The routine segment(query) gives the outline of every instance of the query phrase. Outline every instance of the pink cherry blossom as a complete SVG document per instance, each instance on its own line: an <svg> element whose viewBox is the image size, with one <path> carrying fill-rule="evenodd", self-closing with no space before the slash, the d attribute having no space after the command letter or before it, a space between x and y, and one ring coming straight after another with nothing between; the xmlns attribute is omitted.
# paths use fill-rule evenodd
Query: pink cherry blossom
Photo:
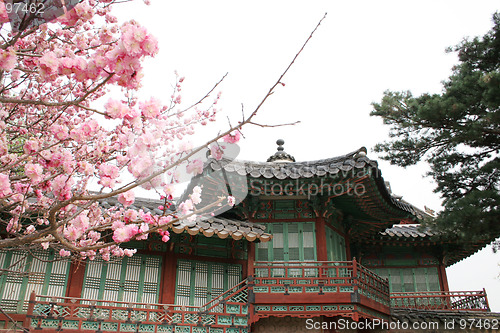
<svg viewBox="0 0 500 333"><path fill-rule="evenodd" d="M19 231L21 228L22 227L20 223L19 222L19 218L17 217L15 217L10 219L8 225L7 223L6 231L13 234Z"/></svg>
<svg viewBox="0 0 500 333"><path fill-rule="evenodd" d="M117 220L112 223L112 230L114 230L125 227L125 223L124 222L120 220Z"/></svg>
<svg viewBox="0 0 500 333"><path fill-rule="evenodd" d="M125 256L132 257L137 251L137 249L124 249L123 251Z"/></svg>
<svg viewBox="0 0 500 333"><path fill-rule="evenodd" d="M133 204L135 200L135 196L133 191L128 191L118 195L118 201L124 205L126 207L127 207Z"/></svg>
<svg viewBox="0 0 500 333"><path fill-rule="evenodd" d="M36 227L33 225L29 225L26 229L25 233L28 234L30 234L36 231Z"/></svg>
<svg viewBox="0 0 500 333"><path fill-rule="evenodd" d="M139 109L140 109L143 116L147 118L153 118L158 116L160 112L160 103L157 99L153 98L152 97L149 101L140 103L139 105Z"/></svg>
<svg viewBox="0 0 500 333"><path fill-rule="evenodd" d="M160 218L158 223L160 226L165 225L166 225L171 222L173 218L171 217L173 216L169 215L167 216L163 216Z"/></svg>
<svg viewBox="0 0 500 333"><path fill-rule="evenodd" d="M210 146L210 150L211 156L217 160L218 160L222 159L224 153L223 152L222 147L217 144L218 143L214 143Z"/></svg>
<svg viewBox="0 0 500 333"><path fill-rule="evenodd" d="M3 197L8 195L12 193L10 179L9 181L9 176L5 174L0 174L0 196Z"/></svg>
<svg viewBox="0 0 500 333"><path fill-rule="evenodd" d="M124 216L125 221L129 222L133 222L137 220L138 216L138 212L137 211L132 209L129 209L125 211ZM129 192L131 192L130 190ZM127 191L126 193L128 193ZM123 202L122 203L123 205Z"/></svg>
<svg viewBox="0 0 500 333"><path fill-rule="evenodd" d="M190 196L190 198L195 205L200 203L201 201L201 193L202 191L200 186L196 186L193 188L193 192Z"/></svg>
<svg viewBox="0 0 500 333"><path fill-rule="evenodd" d="M9 19L7 11L5 7L5 5L2 1L2 3L0 3L0 23L5 23L9 22Z"/></svg>
<svg viewBox="0 0 500 333"><path fill-rule="evenodd" d="M194 207L193 203L191 199L189 199L179 204L178 210L181 214L182 215L186 215L191 214L194 208Z"/></svg>
<svg viewBox="0 0 500 333"><path fill-rule="evenodd" d="M123 227L116 229L113 234L113 240L118 243L126 242L139 233L139 229L137 225L133 224L128 224Z"/></svg>
<svg viewBox="0 0 500 333"><path fill-rule="evenodd" d="M74 183L74 181L72 177L63 175L60 175L56 177L52 183L54 193L60 201L61 200L66 200L70 198L71 194L71 187Z"/></svg>
<svg viewBox="0 0 500 333"><path fill-rule="evenodd" d="M38 164L28 163L25 166L25 172L28 177L36 184L39 183L42 179L43 174L43 170L42 166Z"/></svg>
<svg viewBox="0 0 500 333"><path fill-rule="evenodd" d="M36 140L29 140L27 141L26 141L23 147L26 154L29 154L35 152L39 149L39 142Z"/></svg>
<svg viewBox="0 0 500 333"><path fill-rule="evenodd" d="M62 249L59 251L59 255L62 257L66 257L71 256L71 252L64 249Z"/></svg>
<svg viewBox="0 0 500 333"><path fill-rule="evenodd" d="M69 240L71 241L75 241L80 237L82 236L83 232L82 230L75 227L76 226L71 225L66 228L65 229L63 233L64 237Z"/></svg>
<svg viewBox="0 0 500 333"><path fill-rule="evenodd" d="M122 118L126 116L129 112L128 107L124 104L122 102L111 99L105 104L106 113L109 117L114 118Z"/></svg>
<svg viewBox="0 0 500 333"><path fill-rule="evenodd" d="M88 237L95 243L98 242L101 238L101 233L95 231L91 231L88 233Z"/></svg>
<svg viewBox="0 0 500 333"><path fill-rule="evenodd" d="M85 215L84 216L85 212L83 212L83 213L79 215L71 221L71 224L76 228L82 232L86 231L90 226L90 222L89 218Z"/></svg>
<svg viewBox="0 0 500 333"><path fill-rule="evenodd" d="M100 176L103 177L103 176L113 178L117 178L119 175L119 168L114 165L106 163L104 163L99 166Z"/></svg>
<svg viewBox="0 0 500 333"><path fill-rule="evenodd" d="M133 255L136 251L122 249L120 244L134 239L147 239L150 232L155 232L166 242L171 235L165 230L175 217L191 215L201 200L201 188L194 188L190 198L169 215L146 213L133 207L135 186L151 191L146 196L162 196L161 211L172 209L176 183L181 181L181 165L193 175L203 172L203 162L195 157L189 157L187 166L179 162L192 151L193 146L188 139L202 125L215 120L218 97L205 96L194 108L180 109L183 77L175 73L173 89L164 96L171 96L165 105L157 98L136 93L142 83L144 61L158 53L158 40L138 23L115 17L112 9L118 2L107 0L81 0L74 8L47 24L35 26L25 34L18 34L9 29L0 30L0 70L3 74L1 97L8 101L0 104L0 207L8 218L6 225L9 235L6 242L29 241L43 229L48 232L32 243L46 249L52 247L65 257L73 255L92 260L99 256L105 260L126 255ZM212 157L221 158L223 148L211 146ZM103 206L102 202L114 197L123 205ZM159 170L168 170L147 182L143 180ZM0 0L0 20L7 16ZM59 224L56 229L46 227L55 222ZM127 188L128 192L119 193L118 189ZM59 242L61 236L67 242Z"/></svg>
<svg viewBox="0 0 500 333"><path fill-rule="evenodd" d="M39 63L40 67L44 72L49 74L57 72L59 67L59 60L55 53L51 51L47 52L40 58Z"/></svg>
<svg viewBox="0 0 500 333"><path fill-rule="evenodd" d="M235 201L236 201L234 196L229 196L227 197L228 203L230 206L234 206L235 205Z"/></svg>
<svg viewBox="0 0 500 333"><path fill-rule="evenodd" d="M62 125L53 125L51 128L52 133L54 134L55 138L59 140L63 140L67 138L69 136L68 129L68 128Z"/></svg>
<svg viewBox="0 0 500 333"><path fill-rule="evenodd" d="M223 137L224 142L233 143L237 143L240 139L241 135L239 131L237 130Z"/></svg>
<svg viewBox="0 0 500 333"><path fill-rule="evenodd" d="M148 238L149 234L146 233L149 229L149 225L146 223L141 223L140 227L139 228L139 233L144 233L143 235L140 235L135 238L138 240L144 240Z"/></svg>
<svg viewBox="0 0 500 333"><path fill-rule="evenodd" d="M131 172L134 177L139 178L148 176L152 170L153 164L153 163L150 158L144 155L139 156L141 157L137 157L131 160L131 162L128 167L129 172Z"/></svg>
<svg viewBox="0 0 500 333"><path fill-rule="evenodd" d="M6 50L0 49L0 69L7 71L8 71L12 70L15 66L17 61L17 56L14 48L10 47Z"/></svg>
<svg viewBox="0 0 500 333"><path fill-rule="evenodd" d="M204 168L203 162L199 159L197 159L193 161L186 166L186 171L195 175L200 174L203 172L203 166Z"/></svg>

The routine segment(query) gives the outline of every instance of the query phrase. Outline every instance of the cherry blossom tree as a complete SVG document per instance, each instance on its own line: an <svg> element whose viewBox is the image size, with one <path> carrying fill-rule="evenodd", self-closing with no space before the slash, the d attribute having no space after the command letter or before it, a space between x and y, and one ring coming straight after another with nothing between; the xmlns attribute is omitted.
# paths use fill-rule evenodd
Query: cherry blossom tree
<svg viewBox="0 0 500 333"><path fill-rule="evenodd" d="M8 5L0 3L1 35L0 48L0 222L6 232L0 239L0 249L38 246L56 249L62 257L73 256L92 259L99 256L108 261L112 256L134 255L135 250L121 248L120 244L133 240L145 240L154 232L165 242L169 240L168 227L179 218L195 218L202 188L196 187L187 200L177 205L177 210L172 213L172 185L177 181L175 169L181 167L194 176L203 170L203 161L195 157L209 150L214 158L221 159L223 154L219 142L237 143L242 125L254 123L252 119L260 107L272 93L291 64L253 112L201 146L194 148L187 141L188 137L196 133L196 129L215 120L218 95L214 95L219 83L194 105L182 108L181 97L182 77L177 76L170 100L165 105L155 98L139 100L135 95L141 84L143 59L154 56L158 51L157 41L146 29L133 20L120 24L111 11L117 0L79 0L75 7L58 17L54 16L42 22L31 12L14 25ZM135 201L134 189L140 187L147 189L164 203L159 208L164 213L157 215L129 208ZM122 206L104 209L98 201L115 196ZM235 199L221 197L203 209L223 204L233 204Z"/></svg>

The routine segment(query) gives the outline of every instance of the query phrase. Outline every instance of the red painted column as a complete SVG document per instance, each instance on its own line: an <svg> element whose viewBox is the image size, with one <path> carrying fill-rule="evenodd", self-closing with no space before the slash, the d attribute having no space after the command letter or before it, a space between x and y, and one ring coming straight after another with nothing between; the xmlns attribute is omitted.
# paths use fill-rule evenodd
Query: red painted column
<svg viewBox="0 0 500 333"><path fill-rule="evenodd" d="M66 291L66 297L81 298L85 273L85 263L80 261L73 261L70 265L70 270L68 280L68 287Z"/></svg>
<svg viewBox="0 0 500 333"><path fill-rule="evenodd" d="M441 287L442 292L443 291L449 291L449 289L446 272L446 268L444 264L440 264L439 269L439 275Z"/></svg>
<svg viewBox="0 0 500 333"><path fill-rule="evenodd" d="M345 233L344 240L345 240L346 252L346 260L350 261L351 259L352 261L352 256L350 246L350 242L349 233Z"/></svg>
<svg viewBox="0 0 500 333"><path fill-rule="evenodd" d="M34 291L30 294L30 295L26 318L23 322L23 326L22 327L29 331L29 330L31 327L31 319L33 315L35 305L36 295Z"/></svg>
<svg viewBox="0 0 500 333"><path fill-rule="evenodd" d="M160 297L160 303L165 304L174 304L175 302L176 273L177 257L174 252L173 246L169 246L168 250L164 253L163 258L163 265L161 274Z"/></svg>
<svg viewBox="0 0 500 333"><path fill-rule="evenodd" d="M323 217L318 217L316 220L316 238L317 256L317 260L320 261L328 261L327 250L326 234L325 229L326 225Z"/></svg>
<svg viewBox="0 0 500 333"><path fill-rule="evenodd" d="M254 271L255 253L255 243L249 241L248 245L247 262L247 266L243 268L243 279L248 277L250 275L254 275Z"/></svg>

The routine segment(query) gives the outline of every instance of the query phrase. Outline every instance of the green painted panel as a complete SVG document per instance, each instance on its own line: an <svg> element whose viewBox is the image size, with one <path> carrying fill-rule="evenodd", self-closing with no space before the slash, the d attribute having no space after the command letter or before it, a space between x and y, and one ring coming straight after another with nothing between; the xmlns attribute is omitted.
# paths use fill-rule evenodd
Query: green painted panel
<svg viewBox="0 0 500 333"><path fill-rule="evenodd" d="M174 249L175 253L188 254L211 257L239 259L247 259L247 241L243 239L235 242L232 238L222 239L215 236L209 237L199 234L195 236L191 236L185 232L181 234L173 234L171 242L175 244Z"/></svg>
<svg viewBox="0 0 500 333"><path fill-rule="evenodd" d="M325 232L327 247L327 257L328 261L343 261L347 260L346 257L346 250L345 239L335 231L330 228L326 226L325 228Z"/></svg>
<svg viewBox="0 0 500 333"><path fill-rule="evenodd" d="M316 260L315 222L284 222L282 223L270 223L266 224L267 229L273 236L271 241L264 243L258 243L256 247L256 257L257 261L312 261Z"/></svg>
<svg viewBox="0 0 500 333"><path fill-rule="evenodd" d="M69 273L69 261L54 261L54 255L53 250L35 250L30 253L18 251L5 251L0 251L0 269L5 269L12 272L0 275L0 305L4 311L21 313L27 310L28 302L31 292L34 291L39 295L64 296L66 291L67 281Z"/></svg>
<svg viewBox="0 0 500 333"><path fill-rule="evenodd" d="M437 267L426 267L404 268L389 268L377 268L371 269L381 277L389 279L390 292L404 292L437 291L441 290L439 279L438 271Z"/></svg>
<svg viewBox="0 0 500 333"><path fill-rule="evenodd" d="M291 210L295 209L295 201L293 200L278 200L274 201L274 206L275 210Z"/></svg>
<svg viewBox="0 0 500 333"><path fill-rule="evenodd" d="M220 295L237 284L241 281L241 265L215 262L205 262L181 259L177 261L176 296L176 300L175 304L182 305L200 306L205 304L212 299Z"/></svg>
<svg viewBox="0 0 500 333"><path fill-rule="evenodd" d="M274 213L274 218L279 219L296 219L297 217L296 213L290 212L278 212Z"/></svg>
<svg viewBox="0 0 500 333"><path fill-rule="evenodd" d="M98 259L87 262L82 297L87 299L147 303L158 303L162 256L136 254L132 257L125 257L120 260L109 262Z"/></svg>
<svg viewBox="0 0 500 333"><path fill-rule="evenodd" d="M385 266L414 266L418 265L418 261L417 259L409 258L405 258L401 259L385 259Z"/></svg>

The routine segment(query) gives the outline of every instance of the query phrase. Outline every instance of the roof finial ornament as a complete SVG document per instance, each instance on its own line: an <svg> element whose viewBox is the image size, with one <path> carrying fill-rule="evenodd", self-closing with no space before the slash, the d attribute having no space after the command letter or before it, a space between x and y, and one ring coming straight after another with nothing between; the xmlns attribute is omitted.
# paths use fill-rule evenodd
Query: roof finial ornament
<svg viewBox="0 0 500 333"><path fill-rule="evenodd" d="M277 150L278 150L274 155L270 156L267 160L267 162L283 162L287 163L291 162L295 162L295 158L289 154L285 152L283 147L284 143L285 143L283 139L279 139L275 142L278 146Z"/></svg>
<svg viewBox="0 0 500 333"><path fill-rule="evenodd" d="M283 139L278 139L276 142L276 143L278 146L277 150L281 152L281 151L285 151L284 150L283 146L285 142L284 141Z"/></svg>

